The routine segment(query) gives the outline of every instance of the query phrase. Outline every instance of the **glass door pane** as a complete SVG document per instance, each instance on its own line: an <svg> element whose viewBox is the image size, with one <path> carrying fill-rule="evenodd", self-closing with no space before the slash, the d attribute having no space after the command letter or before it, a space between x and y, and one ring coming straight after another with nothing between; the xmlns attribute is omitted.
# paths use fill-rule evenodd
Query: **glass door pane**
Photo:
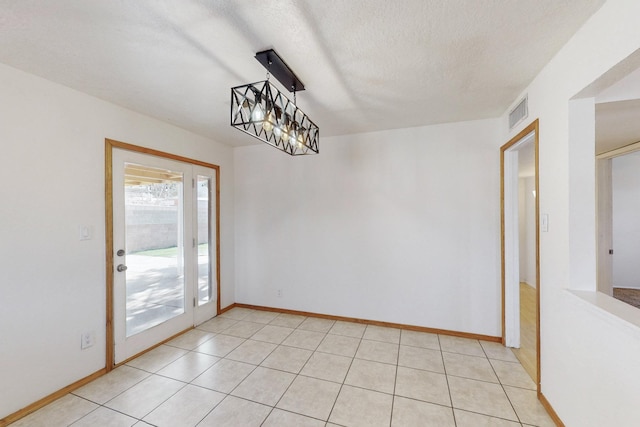
<svg viewBox="0 0 640 427"><path fill-rule="evenodd" d="M202 305L212 300L213 294L213 283L211 275L211 259L210 254L211 232L211 179L206 176L198 175L196 184L197 196L197 234L198 284L198 305Z"/></svg>
<svg viewBox="0 0 640 427"><path fill-rule="evenodd" d="M185 312L184 245L183 173L131 163L125 163L124 184L125 233L126 261L126 338L134 335L160 324Z"/></svg>

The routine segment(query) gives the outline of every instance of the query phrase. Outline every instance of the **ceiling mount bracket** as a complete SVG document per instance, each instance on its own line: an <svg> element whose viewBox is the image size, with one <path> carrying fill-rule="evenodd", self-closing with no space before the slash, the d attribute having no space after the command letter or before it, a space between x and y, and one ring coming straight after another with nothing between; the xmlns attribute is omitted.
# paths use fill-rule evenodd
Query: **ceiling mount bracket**
<svg viewBox="0 0 640 427"><path fill-rule="evenodd" d="M305 90L304 85L296 75L273 49L266 50L256 53L255 57L267 70L273 76L288 90L293 93Z"/></svg>

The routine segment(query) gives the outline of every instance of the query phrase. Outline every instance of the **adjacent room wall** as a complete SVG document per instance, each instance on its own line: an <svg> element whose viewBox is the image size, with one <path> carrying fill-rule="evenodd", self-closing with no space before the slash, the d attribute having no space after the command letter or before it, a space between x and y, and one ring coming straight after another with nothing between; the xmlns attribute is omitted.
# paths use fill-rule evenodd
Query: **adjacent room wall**
<svg viewBox="0 0 640 427"><path fill-rule="evenodd" d="M0 366L0 419L104 367L105 363L105 224L104 139L109 138L210 162L221 166L221 184L222 306L234 303L233 220L233 149L210 140L0 64L0 145ZM83 331L96 331L96 345L86 350L80 350L80 336ZM79 241L79 225L90 226L92 240Z"/></svg>
<svg viewBox="0 0 640 427"><path fill-rule="evenodd" d="M502 137L498 132L498 120L477 121L336 137L322 137L321 155L295 158L266 145L236 148L235 152L236 194L236 302L489 335L500 337L499 148Z"/></svg>
<svg viewBox="0 0 640 427"><path fill-rule="evenodd" d="M535 234L536 230L535 217L535 199L533 192L535 189L535 177L521 177L519 180L519 234L520 281L536 288L536 249Z"/></svg>
<svg viewBox="0 0 640 427"><path fill-rule="evenodd" d="M541 356L542 392L567 426L634 426L640 418L640 407L636 404L640 391L640 330L577 296L568 289L596 292L595 263L595 113L593 99L570 100L577 94L640 47L640 3L632 0L609 0L573 37L526 89L529 99L529 118L540 120L539 149L539 192L540 214L549 214L549 231L541 233ZM509 133L507 140L529 123L524 123ZM502 118L506 129L507 114Z"/></svg>
<svg viewBox="0 0 640 427"><path fill-rule="evenodd" d="M525 278L524 282L533 287L536 287L536 213L535 208L536 196L534 196L535 186L535 176L525 178L525 202L526 220L524 233L526 250Z"/></svg>
<svg viewBox="0 0 640 427"><path fill-rule="evenodd" d="M640 289L640 264L639 260L640 254L640 152L612 158L612 185L613 213L612 217L613 233L613 287L619 287Z"/></svg>

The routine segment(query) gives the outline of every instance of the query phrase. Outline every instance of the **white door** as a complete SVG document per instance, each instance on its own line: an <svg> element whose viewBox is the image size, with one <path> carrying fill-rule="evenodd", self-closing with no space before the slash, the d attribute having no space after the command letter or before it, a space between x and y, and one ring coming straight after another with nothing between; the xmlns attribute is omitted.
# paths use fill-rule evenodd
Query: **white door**
<svg viewBox="0 0 640 427"><path fill-rule="evenodd" d="M115 363L119 363L172 336L215 315L217 283L214 258L215 244L215 216L215 170L161 157L114 148L112 169L113 185L113 234L114 284L113 297L114 349Z"/></svg>
<svg viewBox="0 0 640 427"><path fill-rule="evenodd" d="M196 289L194 300L194 325L198 325L215 316L217 308L217 283L219 275L217 269L217 220L217 177L215 169L192 165L194 192L193 237L192 244L195 249L196 262L194 264Z"/></svg>

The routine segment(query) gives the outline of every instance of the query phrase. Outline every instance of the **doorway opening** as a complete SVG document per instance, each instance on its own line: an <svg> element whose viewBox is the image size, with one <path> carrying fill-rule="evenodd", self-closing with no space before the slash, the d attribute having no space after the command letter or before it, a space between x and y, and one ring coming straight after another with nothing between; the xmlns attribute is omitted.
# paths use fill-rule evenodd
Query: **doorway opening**
<svg viewBox="0 0 640 427"><path fill-rule="evenodd" d="M538 120L536 120L501 147L501 190L502 296L502 324L503 344L514 349L514 353L536 384L540 394L540 295L539 240L540 225L539 215Z"/></svg>
<svg viewBox="0 0 640 427"><path fill-rule="evenodd" d="M218 314L220 310L219 200L219 166L111 140L106 140L105 148L107 309L107 370Z"/></svg>
<svg viewBox="0 0 640 427"><path fill-rule="evenodd" d="M640 141L596 156L598 239L597 255L598 259L598 291L599 291L640 309L640 282L638 278L640 267L637 262L637 255L640 250L639 240L640 230L637 219L637 214L640 209Z"/></svg>

